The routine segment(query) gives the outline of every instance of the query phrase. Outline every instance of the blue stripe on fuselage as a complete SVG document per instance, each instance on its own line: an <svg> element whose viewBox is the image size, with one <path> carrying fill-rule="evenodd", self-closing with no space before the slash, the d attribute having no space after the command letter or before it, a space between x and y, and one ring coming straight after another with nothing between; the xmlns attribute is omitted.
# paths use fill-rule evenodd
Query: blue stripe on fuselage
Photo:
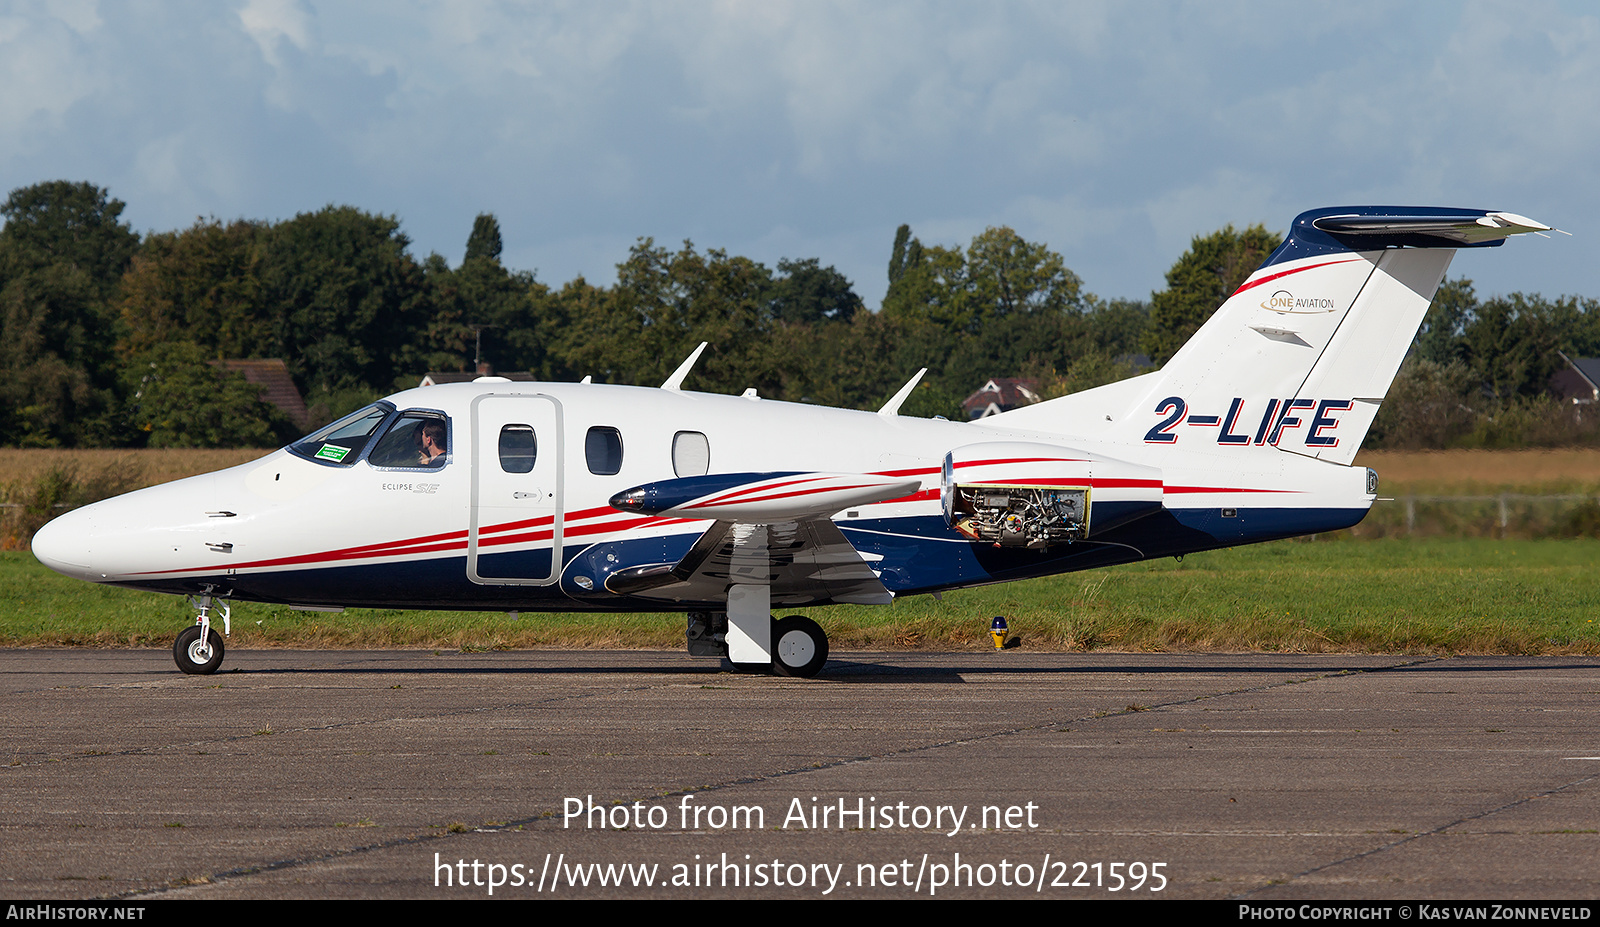
<svg viewBox="0 0 1600 927"><path fill-rule="evenodd" d="M974 542L955 532L937 515L845 520L837 523L850 542L867 558L889 591L908 595L1074 571L1348 528L1366 516L1365 508L1240 508L1226 518L1219 507L1165 509L1075 543L1038 551ZM605 577L618 568L675 562L687 553L700 532L659 537L626 539L564 549L564 582L541 586L483 586L467 580L465 556L383 563L118 582L121 586L166 593L196 594L210 587L237 600L333 606L460 610L575 611L681 611L716 607L716 603L664 603L642 598L602 594ZM595 590L585 592L571 583L579 571L594 580Z"/></svg>

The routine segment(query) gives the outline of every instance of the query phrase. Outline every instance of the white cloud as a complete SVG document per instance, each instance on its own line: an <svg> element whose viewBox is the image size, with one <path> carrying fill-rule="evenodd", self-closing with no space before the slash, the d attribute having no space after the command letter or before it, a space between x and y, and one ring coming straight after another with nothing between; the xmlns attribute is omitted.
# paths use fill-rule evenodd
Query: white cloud
<svg viewBox="0 0 1600 927"><path fill-rule="evenodd" d="M245 30L256 43L266 61L276 67L283 66L279 51L282 42L286 40L299 51L308 51L311 41L310 15L298 0L249 0L237 15Z"/></svg>
<svg viewBox="0 0 1600 927"><path fill-rule="evenodd" d="M73 105L104 87L105 82L95 61L84 53L101 23L91 3L50 3L41 8L13 7L10 15L0 17L0 86L6 88L0 97L0 156L33 149L30 140L59 129L59 120Z"/></svg>
<svg viewBox="0 0 1600 927"><path fill-rule="evenodd" d="M180 228L199 214L279 218L336 201L400 216L419 247L457 258L477 211L500 214L509 257L556 283L578 272L606 276L640 234L775 258L819 256L878 293L893 228L906 220L927 240L962 244L988 225L1004 223L1069 253L1069 263L1102 295L1144 296L1191 238L1229 222L1281 228L1302 208L1375 199L1496 205L1580 230L1600 206L1593 152L1600 146L1600 20L1583 5L1433 3L1279 7L1240 3L761 3L500 3L250 1L241 5L12 5L0 21L0 182L13 186L68 175L111 186L144 228ZM1596 262L1566 260L1526 286L1600 291Z"/></svg>

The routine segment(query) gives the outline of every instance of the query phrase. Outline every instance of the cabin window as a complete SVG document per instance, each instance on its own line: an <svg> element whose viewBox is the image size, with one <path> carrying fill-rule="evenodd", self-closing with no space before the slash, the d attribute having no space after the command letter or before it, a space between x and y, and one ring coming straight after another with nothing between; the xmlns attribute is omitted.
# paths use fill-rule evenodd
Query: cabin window
<svg viewBox="0 0 1600 927"><path fill-rule="evenodd" d="M290 445L291 452L326 465L347 466L354 464L376 431L395 408L392 404L381 402L352 413Z"/></svg>
<svg viewBox="0 0 1600 927"><path fill-rule="evenodd" d="M378 442L368 457L368 462L374 467L397 468L436 469L445 465L450 447L448 418L439 413L408 411L401 415Z"/></svg>
<svg viewBox="0 0 1600 927"><path fill-rule="evenodd" d="M502 427L499 437L498 450L500 465L503 471L509 473L530 473L535 466L537 445L536 436L532 427L525 424L509 424Z"/></svg>
<svg viewBox="0 0 1600 927"><path fill-rule="evenodd" d="M675 475L679 477L688 477L706 475L709 470L710 455L708 438L702 433L689 431L680 431L675 434L672 447L672 459Z"/></svg>
<svg viewBox="0 0 1600 927"><path fill-rule="evenodd" d="M590 472L597 475L614 475L620 472L623 456L622 442L619 431L615 428L604 426L594 426L589 429L586 437L585 448L587 462Z"/></svg>

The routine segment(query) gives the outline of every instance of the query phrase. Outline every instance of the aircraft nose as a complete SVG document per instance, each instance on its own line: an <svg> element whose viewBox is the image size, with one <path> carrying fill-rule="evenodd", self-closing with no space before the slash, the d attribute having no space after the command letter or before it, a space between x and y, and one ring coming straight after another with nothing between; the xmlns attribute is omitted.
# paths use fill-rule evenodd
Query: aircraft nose
<svg viewBox="0 0 1600 927"><path fill-rule="evenodd" d="M92 580L97 579L91 572L91 548L90 512L82 510L62 514L46 524L35 533L31 545L34 556L52 570L77 579Z"/></svg>

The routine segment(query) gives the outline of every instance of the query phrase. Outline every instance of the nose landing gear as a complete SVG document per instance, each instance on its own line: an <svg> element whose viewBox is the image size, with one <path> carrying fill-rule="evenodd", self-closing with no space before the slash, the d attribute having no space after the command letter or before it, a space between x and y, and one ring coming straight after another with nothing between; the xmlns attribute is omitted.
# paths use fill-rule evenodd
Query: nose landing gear
<svg viewBox="0 0 1600 927"><path fill-rule="evenodd" d="M211 626L210 612L215 600L208 586L207 591L197 600L190 596L190 602L198 609L196 624L187 628L179 634L173 648L174 658L177 666L183 673L193 675L208 675L216 672L222 663L225 651L223 639ZM216 606L222 613L224 633L231 633L231 608L227 602L217 601Z"/></svg>

